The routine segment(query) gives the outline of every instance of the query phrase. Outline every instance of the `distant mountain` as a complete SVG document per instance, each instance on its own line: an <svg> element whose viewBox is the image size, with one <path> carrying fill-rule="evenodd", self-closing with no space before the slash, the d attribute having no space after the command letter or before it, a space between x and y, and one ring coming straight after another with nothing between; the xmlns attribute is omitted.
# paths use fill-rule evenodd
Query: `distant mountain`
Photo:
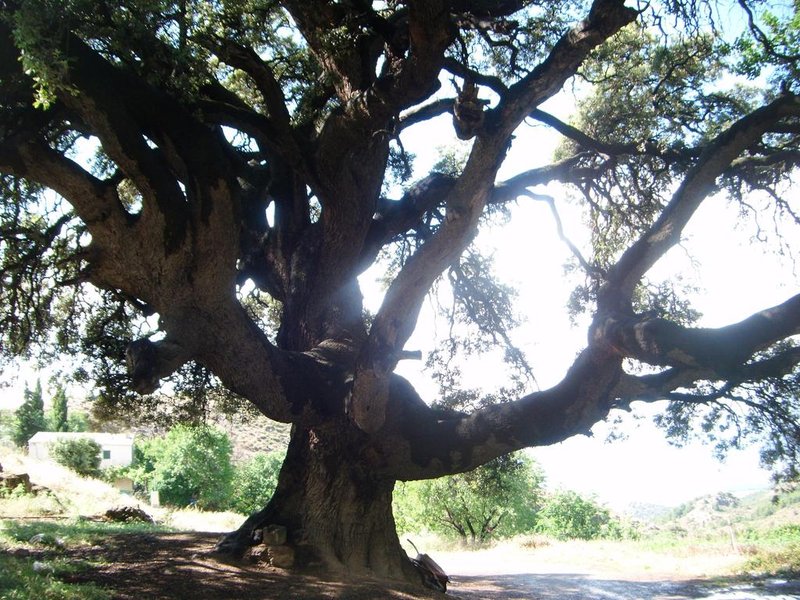
<svg viewBox="0 0 800 600"><path fill-rule="evenodd" d="M754 493L741 497L729 492L706 495L672 508L646 504L633 504L625 511L625 515L646 525L646 529L661 530L682 531L686 534L702 531L734 529L738 531L748 529L763 530L786 524L800 524L800 489L776 496L770 489Z"/></svg>
<svg viewBox="0 0 800 600"><path fill-rule="evenodd" d="M671 513L674 508L668 506L639 502L634 502L626 506L622 511L624 516L634 520L648 523L661 520Z"/></svg>
<svg viewBox="0 0 800 600"><path fill-rule="evenodd" d="M242 462L259 453L266 453L285 450L288 444L290 429L289 425L273 421L261 415L248 414L246 417L220 418L213 424L227 433L232 442L234 462Z"/></svg>

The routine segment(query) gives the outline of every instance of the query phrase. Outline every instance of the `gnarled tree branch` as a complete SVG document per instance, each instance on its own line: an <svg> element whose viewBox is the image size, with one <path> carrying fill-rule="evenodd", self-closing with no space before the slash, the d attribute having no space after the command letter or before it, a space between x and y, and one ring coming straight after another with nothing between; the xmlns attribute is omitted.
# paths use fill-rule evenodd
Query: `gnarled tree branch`
<svg viewBox="0 0 800 600"><path fill-rule="evenodd" d="M627 249L609 272L608 281L599 297L599 304L604 309L615 308L619 309L629 302L634 289L642 277L666 251L677 243L686 224L705 198L714 191L717 178L725 172L736 158L756 141L777 122L786 117L800 115L800 99L792 95L783 95L769 104L743 117L708 144L652 227L636 242Z"/></svg>

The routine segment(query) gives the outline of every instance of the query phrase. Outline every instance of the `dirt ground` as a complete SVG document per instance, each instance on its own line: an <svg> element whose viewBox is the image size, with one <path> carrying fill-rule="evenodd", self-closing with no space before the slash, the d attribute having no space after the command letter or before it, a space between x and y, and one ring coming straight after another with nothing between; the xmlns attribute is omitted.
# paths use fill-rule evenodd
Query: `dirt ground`
<svg viewBox="0 0 800 600"><path fill-rule="evenodd" d="M397 584L394 590L387 591L385 584L377 581L333 581L310 575L300 577L264 564L245 561L223 562L209 551L220 537L218 533L178 532L174 533L130 534L108 535L101 546L66 551L69 557L91 563L90 567L70 577L67 581L78 583L92 582L113 591L115 599L124 600L161 599L180 600L196 598L206 600L252 599L263 600L290 600L297 599L320 600L340 599L347 600L431 598L447 598L441 594L420 595L418 589Z"/></svg>
<svg viewBox="0 0 800 600"><path fill-rule="evenodd" d="M492 566L479 554L441 556L453 578L450 589L446 595L398 584L387 590L385 582L357 580L335 581L309 575L301 577L265 565L243 562L225 563L208 553L218 537L218 533L179 532L173 533L109 535L99 546L69 549L64 557L69 561L84 561L91 566L70 577L69 581L85 583L93 582L114 592L114 598L122 600L160 599L179 600L191 599L216 600L244 599L267 600L399 600L416 598L464 600L589 600L624 599L683 600L697 598L712 600L749 600L760 598L783 600L800 598L800 582L770 580L748 583L716 581L712 584L702 580L677 580L651 572L649 577L625 576L617 572L599 573L574 568L570 570L543 564L506 563Z"/></svg>

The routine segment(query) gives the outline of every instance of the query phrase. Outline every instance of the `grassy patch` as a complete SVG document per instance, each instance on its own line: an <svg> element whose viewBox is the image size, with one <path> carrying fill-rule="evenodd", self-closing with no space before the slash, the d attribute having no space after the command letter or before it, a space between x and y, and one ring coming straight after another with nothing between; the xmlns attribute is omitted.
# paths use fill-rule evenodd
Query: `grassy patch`
<svg viewBox="0 0 800 600"><path fill-rule="evenodd" d="M743 564L743 572L763 575L800 576L800 524L786 524L765 530L748 530L742 536L746 541L748 552L753 555Z"/></svg>
<svg viewBox="0 0 800 600"><path fill-rule="evenodd" d="M786 524L762 530L756 529L747 529L741 535L742 539L750 542L761 543L784 544L793 543L800 544L800 524Z"/></svg>
<svg viewBox="0 0 800 600"><path fill-rule="evenodd" d="M800 576L800 543L791 543L779 548L758 550L755 555L747 560L743 566L743 571L749 574L766 575L777 575L787 577L796 577Z"/></svg>
<svg viewBox="0 0 800 600"><path fill-rule="evenodd" d="M61 581L59 577L74 571L73 567L54 561L35 561L31 559L7 556L0 553L0 599L6 600L110 600L113 596L111 592L90 584L71 584Z"/></svg>
<svg viewBox="0 0 800 600"><path fill-rule="evenodd" d="M0 513L10 517L21 516L52 516L61 515L66 512L66 508L56 495L49 491L45 491L37 494L27 493L21 485L13 490L0 490Z"/></svg>
<svg viewBox="0 0 800 600"><path fill-rule="evenodd" d="M52 541L52 546L61 546L54 541L61 540L65 546L93 545L101 541L103 537L115 533L136 533L171 530L162 526L145 523L109 523L78 518L64 521L32 521L10 520L0 521L0 544L11 546L27 545L33 536L42 534L46 540L40 544L48 546L48 539Z"/></svg>
<svg viewBox="0 0 800 600"><path fill-rule="evenodd" d="M105 523L82 519L73 519L64 521L14 520L0 520L0 600L106 600L113 597L111 593L94 585L69 583L63 580L88 568L91 563L67 557L69 550L101 543L106 536L117 533L134 533L162 531L166 528L140 523L130 524Z"/></svg>

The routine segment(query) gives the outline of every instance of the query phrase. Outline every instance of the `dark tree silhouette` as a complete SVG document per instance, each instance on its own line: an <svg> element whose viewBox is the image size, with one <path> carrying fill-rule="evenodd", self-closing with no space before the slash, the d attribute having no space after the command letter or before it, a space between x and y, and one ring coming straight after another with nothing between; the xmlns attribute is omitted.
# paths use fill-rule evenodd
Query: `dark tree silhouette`
<svg viewBox="0 0 800 600"><path fill-rule="evenodd" d="M714 3L677 0L660 6L616 0L545 2L522 0L332 1L0 0L0 137L2 280L0 319L4 357L31 356L40 348L82 355L77 377L100 382L99 406L110 415L136 405L122 384L148 396L173 375L176 395L197 397L211 411L218 383L271 419L292 424L291 439L274 498L220 545L220 551L243 552L264 524L287 525L291 543L332 567L393 577L415 576L395 534L390 501L395 482L462 472L523 447L556 443L583 431L634 401L670 400L662 421L673 430L689 427L695 416L708 428L756 434L765 445L765 457L791 474L797 459L800 294L720 329L693 327L693 313L678 289L649 287L647 273L676 244L698 207L712 195L727 194L745 217L776 223L779 249L796 258L797 206L789 186L797 171L799 126L797 16L784 11L764 20L764 4L743 0L721 21ZM562 182L582 204L591 230L591 249L572 248L586 279L573 298L592 317L585 346L557 386L520 394L516 400L461 410L431 407L395 372L426 296L444 274L455 292L458 318L476 321L482 340L495 340L523 372L527 367L508 334L514 299L485 272L485 261L471 244L478 230L519 198L552 202L537 186ZM471 140L467 160L411 181L402 137L441 116L453 119L454 137ZM544 125L565 138L555 161L501 180L496 175L525 120ZM366 315L357 277L377 261L387 261L388 290L376 315ZM582 99L569 124L540 108L571 81ZM765 199L765 208L753 210L751 193ZM740 24L740 31L722 32L721 22ZM153 410L155 394L140 401Z"/></svg>

